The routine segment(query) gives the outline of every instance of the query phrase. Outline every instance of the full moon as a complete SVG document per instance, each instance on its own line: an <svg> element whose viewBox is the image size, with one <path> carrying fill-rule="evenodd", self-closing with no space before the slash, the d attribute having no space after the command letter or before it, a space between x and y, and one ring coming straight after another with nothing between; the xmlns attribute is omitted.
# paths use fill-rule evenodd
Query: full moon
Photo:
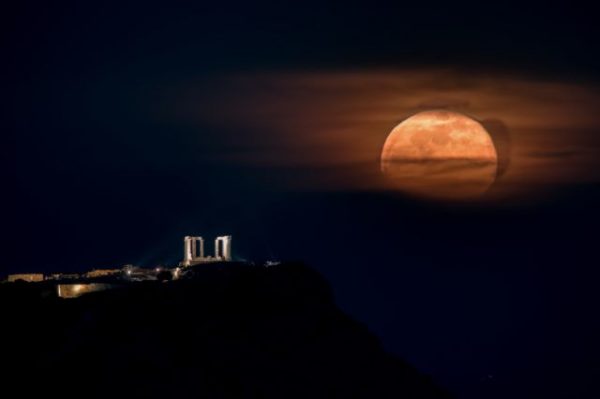
<svg viewBox="0 0 600 399"><path fill-rule="evenodd" d="M469 117L459 113L443 110L431 110L418 113L408 118L396 126L386 139L381 155L381 170L389 179L394 188L420 196L437 198L460 199L475 198L482 195L495 181L497 170L497 153L490 135L480 123Z"/></svg>

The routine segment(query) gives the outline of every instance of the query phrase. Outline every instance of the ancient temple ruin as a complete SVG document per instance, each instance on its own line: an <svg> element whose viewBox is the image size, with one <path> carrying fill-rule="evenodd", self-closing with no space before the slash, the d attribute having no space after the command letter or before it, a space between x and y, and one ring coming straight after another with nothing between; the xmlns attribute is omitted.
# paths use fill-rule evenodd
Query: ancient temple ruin
<svg viewBox="0 0 600 399"><path fill-rule="evenodd" d="M184 256L182 264L184 266L189 266L202 263L230 261L232 260L231 253L231 236L220 236L215 239L214 248L214 256L205 256L205 252L204 239L199 236L186 236L184 239Z"/></svg>

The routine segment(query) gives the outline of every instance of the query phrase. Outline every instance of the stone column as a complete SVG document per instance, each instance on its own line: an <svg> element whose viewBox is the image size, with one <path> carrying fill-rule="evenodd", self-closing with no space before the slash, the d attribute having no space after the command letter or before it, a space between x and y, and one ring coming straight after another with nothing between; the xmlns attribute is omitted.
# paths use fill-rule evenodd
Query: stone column
<svg viewBox="0 0 600 399"><path fill-rule="evenodd" d="M223 256L225 261L231 261L231 236L227 236L223 237Z"/></svg>
<svg viewBox="0 0 600 399"><path fill-rule="evenodd" d="M220 240L218 236L215 240L214 249L214 255L216 259L220 259L220 253L219 242Z"/></svg>
<svg viewBox="0 0 600 399"><path fill-rule="evenodd" d="M191 262L192 256L191 241L191 237L187 236L185 237L184 238L184 256L183 263L185 266L189 266Z"/></svg>

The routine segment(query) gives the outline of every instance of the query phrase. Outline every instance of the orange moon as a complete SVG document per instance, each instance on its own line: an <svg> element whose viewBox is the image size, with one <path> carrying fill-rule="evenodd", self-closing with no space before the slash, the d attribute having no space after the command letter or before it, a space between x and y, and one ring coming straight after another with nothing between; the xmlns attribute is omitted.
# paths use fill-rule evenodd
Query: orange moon
<svg viewBox="0 0 600 399"><path fill-rule="evenodd" d="M381 155L381 170L395 189L420 196L436 198L459 199L475 198L480 196L494 183L497 172L497 153L490 135L480 123L469 117L459 113L443 110L431 110L418 113L408 118L396 126L386 139Z"/></svg>

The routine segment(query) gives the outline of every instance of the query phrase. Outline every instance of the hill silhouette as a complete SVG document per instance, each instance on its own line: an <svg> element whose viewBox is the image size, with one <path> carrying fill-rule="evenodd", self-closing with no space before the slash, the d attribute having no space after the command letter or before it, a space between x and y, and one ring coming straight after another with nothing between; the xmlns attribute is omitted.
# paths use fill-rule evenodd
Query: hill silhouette
<svg viewBox="0 0 600 399"><path fill-rule="evenodd" d="M3 338L4 377L26 397L36 395L64 397L281 398L445 398L450 397L429 379L401 360L386 353L375 336L363 325L351 319L336 307L330 286L317 272L301 264L289 263L267 268L235 264L219 264L196 267L183 278L175 281L152 281L132 283L114 290L93 293L74 299L57 299L50 283L15 283L0 285L0 300L4 307Z"/></svg>

